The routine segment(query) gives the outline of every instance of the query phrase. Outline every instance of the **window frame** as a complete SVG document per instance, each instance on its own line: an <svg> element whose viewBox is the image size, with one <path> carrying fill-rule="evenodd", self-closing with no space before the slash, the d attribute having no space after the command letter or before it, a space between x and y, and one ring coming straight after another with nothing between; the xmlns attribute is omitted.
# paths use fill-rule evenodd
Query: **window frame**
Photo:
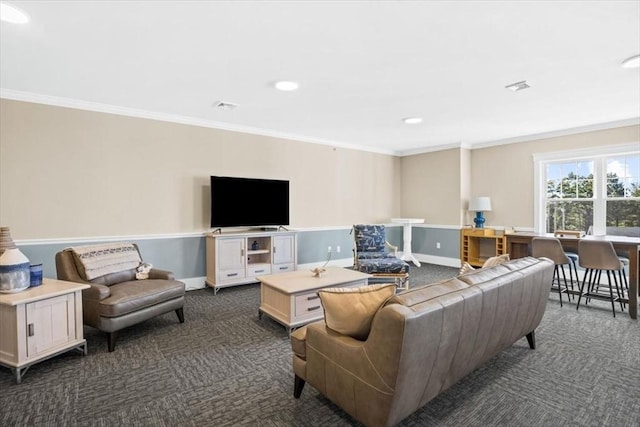
<svg viewBox="0 0 640 427"><path fill-rule="evenodd" d="M593 235L602 235L606 234L606 203L608 199L607 193L606 164L606 158L625 155L640 155L640 142L633 142L624 144L573 150L537 154L533 154L534 166L534 232L539 233L546 233L546 204L547 184L546 169L548 164L566 161L594 161L594 172L593 199L574 199L578 200L593 200ZM625 200L633 200L638 199L634 197ZM621 198L610 198L615 201Z"/></svg>

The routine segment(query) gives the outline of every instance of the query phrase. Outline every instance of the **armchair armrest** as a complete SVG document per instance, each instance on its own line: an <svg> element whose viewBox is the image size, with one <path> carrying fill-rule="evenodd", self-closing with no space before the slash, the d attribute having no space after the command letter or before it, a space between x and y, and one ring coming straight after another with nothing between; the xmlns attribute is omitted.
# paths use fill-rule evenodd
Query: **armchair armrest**
<svg viewBox="0 0 640 427"><path fill-rule="evenodd" d="M391 244L387 241L385 241L385 246L392 250L395 257L397 257L397 253L398 247Z"/></svg>
<svg viewBox="0 0 640 427"><path fill-rule="evenodd" d="M111 295L109 286L98 284L93 284L89 283L91 287L82 291L83 299L99 301L103 300L109 297Z"/></svg>
<svg viewBox="0 0 640 427"><path fill-rule="evenodd" d="M156 279L171 280L175 280L175 276L173 272L159 269L152 268L149 272L149 279Z"/></svg>

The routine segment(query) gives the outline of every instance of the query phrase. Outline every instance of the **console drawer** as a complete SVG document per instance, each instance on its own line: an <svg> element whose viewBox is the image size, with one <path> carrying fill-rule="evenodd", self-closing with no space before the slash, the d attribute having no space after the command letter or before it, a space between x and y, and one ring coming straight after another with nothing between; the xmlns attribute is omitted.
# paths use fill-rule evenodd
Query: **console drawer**
<svg viewBox="0 0 640 427"><path fill-rule="evenodd" d="M273 274L279 273L290 272L295 270L294 265L295 264L275 264L277 265L273 265Z"/></svg>
<svg viewBox="0 0 640 427"><path fill-rule="evenodd" d="M219 275L219 282L234 281L240 279L244 279L245 275L244 269L230 269L228 270L220 271L218 275Z"/></svg>
<svg viewBox="0 0 640 427"><path fill-rule="evenodd" d="M271 266L268 264L257 264L255 265L249 265L247 268L247 275L248 277L252 277L271 274Z"/></svg>

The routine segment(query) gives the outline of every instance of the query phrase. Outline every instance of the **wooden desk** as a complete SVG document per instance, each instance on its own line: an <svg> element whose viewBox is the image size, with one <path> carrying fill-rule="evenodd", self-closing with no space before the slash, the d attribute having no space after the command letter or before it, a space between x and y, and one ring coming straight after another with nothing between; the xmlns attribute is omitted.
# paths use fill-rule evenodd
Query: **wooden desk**
<svg viewBox="0 0 640 427"><path fill-rule="evenodd" d="M569 237L559 237L561 244L566 250L578 253L578 243L580 239L591 240L601 240L611 242L617 252L626 254L630 261L629 270L629 311L631 319L637 319L638 312L639 279L640 273L639 256L640 242L640 238L621 236L593 236L589 235L581 238ZM526 256L531 253L531 240L536 236L554 237L552 233L547 234L525 233L514 233L506 236L506 241L507 251L512 259Z"/></svg>

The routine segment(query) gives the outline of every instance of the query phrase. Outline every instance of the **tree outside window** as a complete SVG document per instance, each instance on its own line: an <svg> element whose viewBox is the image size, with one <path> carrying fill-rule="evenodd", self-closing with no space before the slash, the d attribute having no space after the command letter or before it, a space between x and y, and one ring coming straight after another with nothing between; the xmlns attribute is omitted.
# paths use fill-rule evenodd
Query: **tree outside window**
<svg viewBox="0 0 640 427"><path fill-rule="evenodd" d="M594 222L602 218L599 229L606 230L606 234L636 236L640 236L640 154L630 154L587 159L568 160L545 163L546 193L544 202L546 221L545 228L547 232L551 233L557 230L578 230L588 232L594 227Z"/></svg>

